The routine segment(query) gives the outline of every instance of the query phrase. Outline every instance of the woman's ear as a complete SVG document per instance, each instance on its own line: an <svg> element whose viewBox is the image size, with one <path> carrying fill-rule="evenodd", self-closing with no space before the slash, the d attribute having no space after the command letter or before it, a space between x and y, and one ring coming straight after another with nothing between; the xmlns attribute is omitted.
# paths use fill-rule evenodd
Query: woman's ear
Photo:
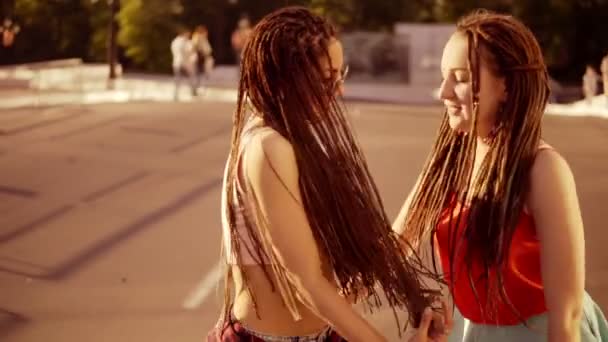
<svg viewBox="0 0 608 342"><path fill-rule="evenodd" d="M508 92L506 86L505 79L504 77L500 79L500 86L502 90L501 96L500 99L502 103L506 102L508 96Z"/></svg>

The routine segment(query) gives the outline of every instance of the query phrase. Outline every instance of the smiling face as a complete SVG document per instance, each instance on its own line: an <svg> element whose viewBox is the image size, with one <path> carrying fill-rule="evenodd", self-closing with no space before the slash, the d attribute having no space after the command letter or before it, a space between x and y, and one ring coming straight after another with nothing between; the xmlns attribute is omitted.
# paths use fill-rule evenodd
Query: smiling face
<svg viewBox="0 0 608 342"><path fill-rule="evenodd" d="M469 132L473 123L473 94L472 81L474 76L469 68L468 46L469 42L465 34L456 31L451 37L444 47L441 63L441 71L443 79L440 89L440 97L446 108L450 126L454 130L460 132ZM496 122L497 113L501 105L506 100L506 92L504 78L497 75L491 69L486 57L487 53L478 52L480 56L479 77L479 103L477 132L479 136L487 136L494 126Z"/></svg>

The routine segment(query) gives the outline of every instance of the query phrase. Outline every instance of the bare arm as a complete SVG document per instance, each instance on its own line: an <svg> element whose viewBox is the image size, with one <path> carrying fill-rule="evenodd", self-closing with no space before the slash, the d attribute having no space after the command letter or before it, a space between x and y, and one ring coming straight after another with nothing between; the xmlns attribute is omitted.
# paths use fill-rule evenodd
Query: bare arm
<svg viewBox="0 0 608 342"><path fill-rule="evenodd" d="M407 197L392 225L392 230L397 233L401 237L405 253L409 255L413 252L411 247L415 248L422 263L427 270L434 272L433 261L433 255L435 258L438 274L442 272L440 258L437 252L432 250L429 239L424 239L416 245L412 245L412 241L404 241L403 234L405 230L405 221L412 202L421 182L422 175L419 176ZM452 300L448 287L429 277L422 277L423 284L430 289L435 289L441 291L442 302L446 304L449 308L452 308ZM452 310L449 310L449 329L451 329L453 322ZM411 243L408 246L406 242Z"/></svg>
<svg viewBox="0 0 608 342"><path fill-rule="evenodd" d="M541 265L546 304L548 309L548 341L579 341L579 324L581 317L584 288L584 236L583 225L573 175L567 163L556 151L546 150L539 153L534 163L531 173L531 189L529 197L529 208L534 218L541 247Z"/></svg>
<svg viewBox="0 0 608 342"><path fill-rule="evenodd" d="M359 315L345 299L338 294L336 286L323 276L319 252L303 207L298 182L298 170L292 146L275 132L253 138L247 152L246 174L259 201L268 224L266 235L280 262L288 271L289 278L296 288L303 303L332 326L343 336L350 341L385 341L384 337L371 326L363 317Z"/></svg>
<svg viewBox="0 0 608 342"><path fill-rule="evenodd" d="M414 186L408 195L397 216L393 223L392 227L393 231L400 235L402 235L404 231L405 220L407 216L411 203L416 192L420 184L422 175L420 175L416 181Z"/></svg>
<svg viewBox="0 0 608 342"><path fill-rule="evenodd" d="M430 241L428 238L425 238L416 245L411 247L415 248L422 263L427 269L427 270L441 274L442 272L441 258L437 250L433 251L431 247ZM422 178L422 174L418 176L418 177L413 187L407 197L401 209L393 223L392 227L393 231L402 236L405 229L405 220L409 211L411 203L420 185ZM428 277L423 277L424 284L429 288L441 291L442 300L450 309L453 305L453 299L448 287L433 279ZM406 253L411 253L411 248L405 244L403 240ZM451 309L450 312L450 321L453 325L453 320ZM433 256L435 261L436 271L433 263ZM437 241L435 241L435 246L437 246ZM411 244L413 241L407 241Z"/></svg>
<svg viewBox="0 0 608 342"><path fill-rule="evenodd" d="M419 187L422 176L421 174L416 181L414 186L406 198L406 199L395 220L393 221L392 230L398 234L401 238L404 251L406 254L411 255L413 247L430 270L432 268L431 264L433 255L432 252L430 242L428 239L423 238L422 241L406 241L404 236L405 230L405 223L410 207L412 201Z"/></svg>

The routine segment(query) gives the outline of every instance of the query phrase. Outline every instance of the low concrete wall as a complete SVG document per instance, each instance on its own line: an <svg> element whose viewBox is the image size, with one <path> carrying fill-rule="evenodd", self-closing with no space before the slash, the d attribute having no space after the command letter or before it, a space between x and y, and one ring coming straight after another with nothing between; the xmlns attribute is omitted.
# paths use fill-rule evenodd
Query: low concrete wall
<svg viewBox="0 0 608 342"><path fill-rule="evenodd" d="M71 91L103 89L107 88L107 83L109 70L107 64L85 64L79 59L68 59L62 60L0 67L0 87L7 88L42 90L67 90ZM117 68L119 76L121 73L120 64Z"/></svg>

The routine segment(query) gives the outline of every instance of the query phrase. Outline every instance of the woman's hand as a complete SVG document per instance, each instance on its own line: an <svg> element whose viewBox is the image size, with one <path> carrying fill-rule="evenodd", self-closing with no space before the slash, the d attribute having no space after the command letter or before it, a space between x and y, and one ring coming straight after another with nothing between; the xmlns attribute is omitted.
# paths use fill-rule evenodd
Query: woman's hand
<svg viewBox="0 0 608 342"><path fill-rule="evenodd" d="M443 342L447 341L450 332L453 326L453 313L451 308L447 305L445 301L442 301L442 310L443 314L436 313L435 314L431 308L426 308L422 316L420 325L416 333L408 342Z"/></svg>

